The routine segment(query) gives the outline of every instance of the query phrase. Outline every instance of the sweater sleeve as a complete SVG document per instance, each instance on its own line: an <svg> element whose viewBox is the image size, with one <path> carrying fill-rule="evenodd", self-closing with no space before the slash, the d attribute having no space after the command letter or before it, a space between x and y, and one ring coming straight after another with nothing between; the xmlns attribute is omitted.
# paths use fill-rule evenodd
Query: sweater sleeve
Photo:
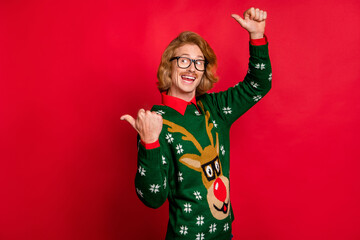
<svg viewBox="0 0 360 240"><path fill-rule="evenodd" d="M217 93L209 94L210 101L216 108L216 110L221 118L230 125L262 98L271 89L272 71L268 51L268 44L256 46L250 44L249 48L250 52L249 65L248 71L243 81L225 91Z"/></svg>
<svg viewBox="0 0 360 240"><path fill-rule="evenodd" d="M166 200L168 195L168 178L167 180L168 165L162 150L161 143L159 147L150 149L146 149L140 142L140 139L138 135L138 168L135 179L135 184L136 192L140 200L147 206L153 208L157 208L161 206Z"/></svg>

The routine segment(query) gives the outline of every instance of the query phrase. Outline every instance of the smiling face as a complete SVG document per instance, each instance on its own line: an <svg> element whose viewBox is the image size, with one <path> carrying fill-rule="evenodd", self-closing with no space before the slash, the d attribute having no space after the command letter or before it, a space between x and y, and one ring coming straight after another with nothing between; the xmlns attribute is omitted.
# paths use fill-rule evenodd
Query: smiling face
<svg viewBox="0 0 360 240"><path fill-rule="evenodd" d="M195 95L197 86L199 85L202 78L205 73L196 69L193 62L191 64L188 68L184 69L178 67L176 59L172 61L172 71L171 76L172 84L168 92L168 95L176 97L182 99L186 101L190 101ZM191 59L200 60L205 60L204 56L198 46L194 44L187 44L180 47L175 50L175 56L186 57Z"/></svg>

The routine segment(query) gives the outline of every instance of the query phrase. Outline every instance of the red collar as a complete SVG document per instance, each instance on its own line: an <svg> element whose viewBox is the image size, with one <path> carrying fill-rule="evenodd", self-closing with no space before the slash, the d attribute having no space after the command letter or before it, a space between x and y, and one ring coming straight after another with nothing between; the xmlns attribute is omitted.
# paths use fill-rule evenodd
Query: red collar
<svg viewBox="0 0 360 240"><path fill-rule="evenodd" d="M162 97L162 104L166 106L170 107L177 111L184 116L187 106L193 104L197 107L196 103L196 99L194 95L194 98L189 102L188 102L179 98L168 95L167 95L166 91L161 93Z"/></svg>

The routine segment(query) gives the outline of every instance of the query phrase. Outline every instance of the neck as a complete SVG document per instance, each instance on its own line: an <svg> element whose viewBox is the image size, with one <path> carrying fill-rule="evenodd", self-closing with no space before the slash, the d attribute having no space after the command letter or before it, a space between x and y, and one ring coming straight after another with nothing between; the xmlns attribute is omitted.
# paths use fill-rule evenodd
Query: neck
<svg viewBox="0 0 360 240"><path fill-rule="evenodd" d="M189 93L182 93L172 92L170 88L167 93L167 95L175 97L183 100L187 102L190 102L195 96L195 92Z"/></svg>

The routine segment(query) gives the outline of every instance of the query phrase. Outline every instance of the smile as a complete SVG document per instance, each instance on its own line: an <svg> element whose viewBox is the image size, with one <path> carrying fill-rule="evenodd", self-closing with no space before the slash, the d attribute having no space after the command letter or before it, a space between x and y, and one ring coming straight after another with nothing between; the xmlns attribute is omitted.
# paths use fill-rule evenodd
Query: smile
<svg viewBox="0 0 360 240"><path fill-rule="evenodd" d="M186 75L182 75L181 77L183 81L184 80L186 82L190 82L190 83L194 82L196 78L193 76Z"/></svg>
<svg viewBox="0 0 360 240"><path fill-rule="evenodd" d="M224 212L222 213L226 214L228 210L228 203L226 203L224 202L222 207L220 208L218 208L215 204L213 205L216 210L219 211Z"/></svg>

